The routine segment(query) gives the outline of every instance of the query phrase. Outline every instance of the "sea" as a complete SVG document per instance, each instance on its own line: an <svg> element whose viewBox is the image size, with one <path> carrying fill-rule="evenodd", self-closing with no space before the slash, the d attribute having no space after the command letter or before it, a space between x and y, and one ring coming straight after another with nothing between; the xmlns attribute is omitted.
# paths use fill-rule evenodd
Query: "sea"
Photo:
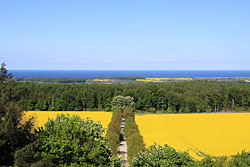
<svg viewBox="0 0 250 167"><path fill-rule="evenodd" d="M75 78L96 77L115 77L130 76L151 77L158 77L165 78L163 77L172 78L181 78L208 77L250 77L250 70L9 70L13 75L15 77L48 77L69 78Z"/></svg>

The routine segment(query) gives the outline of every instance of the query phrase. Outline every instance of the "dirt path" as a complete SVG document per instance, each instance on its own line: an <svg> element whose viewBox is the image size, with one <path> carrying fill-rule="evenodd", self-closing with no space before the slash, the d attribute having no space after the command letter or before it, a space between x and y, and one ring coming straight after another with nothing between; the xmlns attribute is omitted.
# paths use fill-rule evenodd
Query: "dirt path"
<svg viewBox="0 0 250 167"><path fill-rule="evenodd" d="M121 143L120 141L120 145L118 149L119 151L118 150L119 157L122 157L123 158L122 161L125 166L126 167L130 166L129 165L127 159L128 158L127 153L127 145L123 130L125 126L125 120L123 117L122 120L120 127L121 125L121 130L120 139Z"/></svg>

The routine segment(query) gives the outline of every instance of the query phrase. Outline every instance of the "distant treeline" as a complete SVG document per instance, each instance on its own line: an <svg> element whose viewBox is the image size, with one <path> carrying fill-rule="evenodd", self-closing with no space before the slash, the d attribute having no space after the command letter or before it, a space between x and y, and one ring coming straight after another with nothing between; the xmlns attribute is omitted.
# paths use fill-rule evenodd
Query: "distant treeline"
<svg viewBox="0 0 250 167"><path fill-rule="evenodd" d="M93 80L98 79L103 80L116 83L119 82L124 83L122 82L129 81L127 82L136 81L136 79L142 79L145 77L135 76L126 76L122 77L96 77L78 78L69 78L51 77L19 77L13 78L14 81L21 82L29 82L46 83L91 83L96 82Z"/></svg>
<svg viewBox="0 0 250 167"><path fill-rule="evenodd" d="M192 79L196 81L198 80L201 81L212 81L227 82L238 82L243 83L247 81L250 81L250 78L248 77L196 77Z"/></svg>
<svg viewBox="0 0 250 167"><path fill-rule="evenodd" d="M85 83L86 81L86 79L82 78L53 78L37 77L20 77L12 79L18 82L31 82L46 83Z"/></svg>
<svg viewBox="0 0 250 167"><path fill-rule="evenodd" d="M120 77L96 77L76 78L61 78L57 77L53 78L41 77L19 77L13 78L14 81L21 82L27 82L46 83L62 83L66 84L73 83L87 83L85 84L94 83L113 84L121 84L134 83L139 82L138 79L145 79L145 77L139 76L122 76ZM211 81L228 82L232 82L243 83L250 82L250 78L246 78L240 77L239 78L235 77L196 77L194 78L190 78L189 82L190 81ZM168 80L161 80L161 82L175 82L186 81L185 78L180 79L176 78L171 79L171 78L166 79Z"/></svg>
<svg viewBox="0 0 250 167"><path fill-rule="evenodd" d="M24 110L59 111L69 111L73 110L77 111L88 110L110 110L111 108L110 104L113 98L118 95L129 96L134 97L135 109L143 111L156 112L178 113L201 112L236 111L250 111L250 84L243 84L202 81L194 81L192 82L181 82L159 83L143 83L121 84L113 84L109 85L99 84L44 84L24 82L15 83L11 89L14 93L14 99Z"/></svg>

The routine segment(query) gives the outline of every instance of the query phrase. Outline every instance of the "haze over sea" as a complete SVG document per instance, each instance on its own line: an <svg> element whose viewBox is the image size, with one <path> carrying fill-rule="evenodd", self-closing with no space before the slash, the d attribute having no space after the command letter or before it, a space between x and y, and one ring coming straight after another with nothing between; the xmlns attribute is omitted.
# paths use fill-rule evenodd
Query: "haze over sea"
<svg viewBox="0 0 250 167"><path fill-rule="evenodd" d="M75 78L92 77L109 77L130 76L154 77L164 77L177 78L182 77L180 78L195 77L250 77L250 70L10 70L9 72L13 73L14 77L51 77L70 78L77 77Z"/></svg>

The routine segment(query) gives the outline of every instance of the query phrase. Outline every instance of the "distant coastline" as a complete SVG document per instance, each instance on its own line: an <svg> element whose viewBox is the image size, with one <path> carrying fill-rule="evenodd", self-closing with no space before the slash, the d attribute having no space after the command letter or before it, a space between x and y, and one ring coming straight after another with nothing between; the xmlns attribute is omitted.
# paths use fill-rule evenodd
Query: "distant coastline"
<svg viewBox="0 0 250 167"><path fill-rule="evenodd" d="M182 77L180 78L199 77L250 77L250 70L9 70L13 75L15 77L46 77L51 78L49 77L68 78L76 78L97 77L113 77L132 76L153 77L162 77L177 78Z"/></svg>

